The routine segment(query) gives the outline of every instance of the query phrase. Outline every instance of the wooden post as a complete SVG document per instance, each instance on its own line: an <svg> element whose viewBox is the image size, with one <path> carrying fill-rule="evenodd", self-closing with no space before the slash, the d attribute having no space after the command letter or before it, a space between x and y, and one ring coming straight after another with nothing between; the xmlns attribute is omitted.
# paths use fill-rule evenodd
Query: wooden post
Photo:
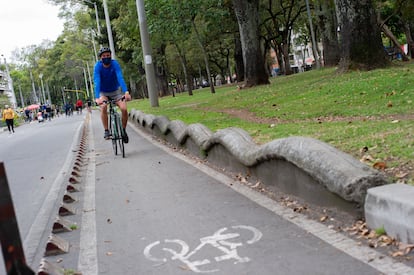
<svg viewBox="0 0 414 275"><path fill-rule="evenodd" d="M24 275L35 274L26 264L24 253L17 222L11 195L5 171L4 164L0 161L0 239L3 256L7 274L22 274Z"/></svg>

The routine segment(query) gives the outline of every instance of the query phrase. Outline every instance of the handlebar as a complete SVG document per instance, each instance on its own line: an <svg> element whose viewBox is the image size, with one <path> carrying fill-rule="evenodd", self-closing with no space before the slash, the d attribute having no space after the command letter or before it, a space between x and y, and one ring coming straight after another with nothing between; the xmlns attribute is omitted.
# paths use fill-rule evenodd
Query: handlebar
<svg viewBox="0 0 414 275"><path fill-rule="evenodd" d="M111 104L115 104L116 102L121 100L123 101L125 100L125 96L121 96L123 97L117 100L112 99L110 100L103 100L101 104L99 104L99 105L111 103Z"/></svg>

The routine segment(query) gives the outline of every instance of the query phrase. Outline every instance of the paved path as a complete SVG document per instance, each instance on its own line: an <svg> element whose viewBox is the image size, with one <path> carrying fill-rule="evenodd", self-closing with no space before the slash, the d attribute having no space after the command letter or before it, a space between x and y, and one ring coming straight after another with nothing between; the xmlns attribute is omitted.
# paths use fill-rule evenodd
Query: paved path
<svg viewBox="0 0 414 275"><path fill-rule="evenodd" d="M78 232L80 240L79 245L73 245L70 253L78 255L78 270L85 274L191 274L200 273L225 274L414 274L413 269L383 256L368 248L359 246L353 241L289 209L284 208L268 198L193 160L160 145L145 134L138 131L132 126L128 128L130 143L126 145L126 158L114 156L110 141L103 140L103 131L96 111L88 124L90 128L88 139L89 150L85 178L85 184L82 188L83 203L81 220ZM70 259L62 263L71 266Z"/></svg>

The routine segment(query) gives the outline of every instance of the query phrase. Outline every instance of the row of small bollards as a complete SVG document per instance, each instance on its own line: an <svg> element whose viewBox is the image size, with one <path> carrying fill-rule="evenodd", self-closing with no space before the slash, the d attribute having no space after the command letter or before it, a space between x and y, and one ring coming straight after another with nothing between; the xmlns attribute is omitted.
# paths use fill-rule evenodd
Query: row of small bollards
<svg viewBox="0 0 414 275"><path fill-rule="evenodd" d="M58 215L53 224L52 229L52 233L49 237L45 248L44 257L59 255L68 253L70 245L68 241L64 239L64 237L59 236L60 234L73 231L73 223L65 217L76 215L76 209L72 204L78 200L74 197L74 193L81 192L82 175L82 171L85 164L85 157L87 150L88 130L89 114L87 114L83 129L79 147L75 159L71 173L68 180L65 192L62 199L62 202L58 210ZM49 261L45 257L40 261L40 265L37 275L62 275L66 274L63 268ZM70 273L71 274L82 274L78 272Z"/></svg>

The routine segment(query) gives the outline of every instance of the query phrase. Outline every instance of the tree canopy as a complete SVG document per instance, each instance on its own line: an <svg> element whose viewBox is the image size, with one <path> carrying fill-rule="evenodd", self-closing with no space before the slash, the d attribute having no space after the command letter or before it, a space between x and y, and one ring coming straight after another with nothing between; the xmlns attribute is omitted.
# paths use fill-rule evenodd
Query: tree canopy
<svg viewBox="0 0 414 275"><path fill-rule="evenodd" d="M316 36L317 45L311 48L311 32L306 7L306 0L186 0L182 1L152 0L145 2L145 6L159 94L163 96L185 91L192 95L192 89L208 86L213 94L215 85L237 81L249 86L267 84L275 66L283 74L292 74L292 57L299 47L310 56L319 56L324 66L337 66L343 71L355 69L373 69L388 65L385 47L394 48L398 54L401 44L409 44L409 56L402 55L405 60L414 55L413 31L414 27L414 4L408 0L375 0L369 1L347 0L309 0L313 25ZM96 52L100 45L109 45L102 1L96 1L98 23L95 17L95 6L88 1L48 0L61 8L60 16L65 20L64 32L55 40L23 48L14 53L13 77L15 85L20 86L24 96L24 105L34 102L39 91L39 75L44 75L43 80L51 93L53 103L61 104L67 100L73 100L76 95L64 92L65 89L74 90L91 88L85 77L89 78L96 59ZM137 12L135 0L109 1L109 12L117 58L122 66L133 97L147 97L146 83ZM312 48L318 52L312 55Z"/></svg>

